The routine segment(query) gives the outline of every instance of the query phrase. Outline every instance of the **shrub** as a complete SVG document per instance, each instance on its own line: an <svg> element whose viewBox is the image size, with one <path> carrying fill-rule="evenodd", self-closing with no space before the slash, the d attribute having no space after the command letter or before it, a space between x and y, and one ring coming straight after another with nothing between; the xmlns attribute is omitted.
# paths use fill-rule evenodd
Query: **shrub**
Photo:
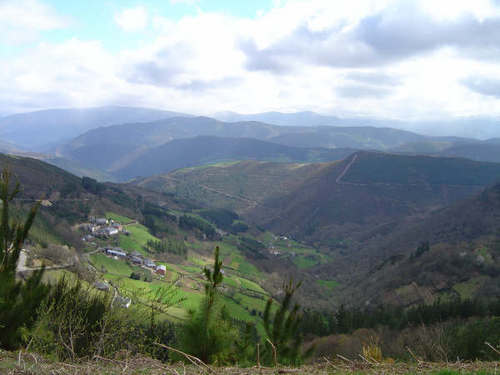
<svg viewBox="0 0 500 375"><path fill-rule="evenodd" d="M6 168L0 175L0 199L1 203L0 240L0 347L8 349L16 349L22 342L22 332L32 327L35 323L39 306L49 291L49 287L42 283L43 270L33 272L24 283L16 280L16 270L21 251L40 204L35 205L31 210L24 224L16 223L11 223L9 216L10 212L9 203L20 193L20 186L18 182L11 190L10 173Z"/></svg>

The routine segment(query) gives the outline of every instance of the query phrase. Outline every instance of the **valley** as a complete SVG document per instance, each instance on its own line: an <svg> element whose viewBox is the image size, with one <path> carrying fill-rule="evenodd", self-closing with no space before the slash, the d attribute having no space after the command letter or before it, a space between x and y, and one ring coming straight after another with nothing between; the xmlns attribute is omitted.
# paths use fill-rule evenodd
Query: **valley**
<svg viewBox="0 0 500 375"><path fill-rule="evenodd" d="M259 123L225 123L206 118L176 117L151 123L116 125L94 129L58 147L59 156L15 152L0 155L1 166L9 168L23 187L12 214L21 218L35 201L42 201L23 254L19 277L25 277L46 265L44 280L51 285L77 281L93 295L111 298L111 304L126 310L133 323L185 325L206 299L207 271L212 269L214 249L218 248L224 277L218 293L225 312L239 325L249 327L255 337L266 336L265 322L269 300L273 300L269 311L278 311L287 280L301 280L294 299L304 308L306 322L317 314L323 324L334 316L323 334L344 332L340 324L344 307L353 313L367 313L387 308L404 311L470 299L494 300L500 292L499 248L497 238L500 166L489 157L466 158L445 155L462 141L449 138L415 143L415 135L386 129L291 127L282 129ZM341 132L351 137L375 131L381 143L344 141ZM330 136L336 138L344 148L323 142ZM427 153L421 154L417 150L426 147L433 142ZM389 143L401 145L389 153Z"/></svg>
<svg viewBox="0 0 500 375"><path fill-rule="evenodd" d="M0 0L0 375L180 374L494 375L500 366L500 0L463 1L395 0L332 1L328 0L146 0L120 1Z"/></svg>

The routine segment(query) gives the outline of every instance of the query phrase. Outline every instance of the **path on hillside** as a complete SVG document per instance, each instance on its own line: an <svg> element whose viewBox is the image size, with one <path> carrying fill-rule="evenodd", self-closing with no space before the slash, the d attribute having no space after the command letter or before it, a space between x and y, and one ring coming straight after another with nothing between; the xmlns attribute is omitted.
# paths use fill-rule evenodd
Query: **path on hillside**
<svg viewBox="0 0 500 375"><path fill-rule="evenodd" d="M342 179L349 170L353 164L354 164L357 159L358 155L356 154L355 153L352 159L347 165L344 169L339 175L336 180L336 183L339 184L346 184L346 182L343 182L341 181ZM349 184L348 182L347 184Z"/></svg>

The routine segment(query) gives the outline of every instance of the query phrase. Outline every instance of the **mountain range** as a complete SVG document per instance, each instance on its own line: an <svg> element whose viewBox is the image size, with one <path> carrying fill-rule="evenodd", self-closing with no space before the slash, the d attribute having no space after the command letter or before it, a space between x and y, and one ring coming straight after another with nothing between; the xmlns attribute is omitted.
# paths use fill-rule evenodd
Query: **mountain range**
<svg viewBox="0 0 500 375"><path fill-rule="evenodd" d="M51 109L33 112L16 114L0 118L0 137L14 144L25 151L46 151L63 141L66 141L94 128L116 124L132 122L147 122L175 116L189 116L174 112L151 109L130 107L108 106L109 107L85 108Z"/></svg>
<svg viewBox="0 0 500 375"><path fill-rule="evenodd" d="M309 126L308 127L271 125L253 121L229 123L205 117L175 117L153 122L124 124L92 129L57 148L57 157L69 160L88 170L98 170L120 181L140 176L146 177L155 174L165 173L178 168L223 161L252 160L294 162L318 162L338 160L357 150L393 150L404 153L416 153L421 149L435 153L436 149L435 145L440 145L443 154L449 148L462 144L480 145L479 141L454 137L429 137L406 131L389 128L361 127Z"/></svg>
<svg viewBox="0 0 500 375"><path fill-rule="evenodd" d="M286 113L280 112L270 112L251 114L240 114L233 112L223 112L215 113L213 117L223 121L235 122L242 121L258 121L276 125L287 126L332 126L355 127L388 127L415 132L432 136L447 136L453 134L459 137L485 139L500 136L500 119L495 117L460 117L448 120L437 120L433 121L429 120L403 120L383 119L364 117L343 117L328 115L323 115L308 111L303 112Z"/></svg>
<svg viewBox="0 0 500 375"><path fill-rule="evenodd" d="M222 121L206 117L197 117L174 112L132 107L101 107L84 109L55 109L8 116L0 119L1 151L40 158L82 176L87 175L102 180L122 181L137 177L165 173L178 168L224 161L251 160L293 162L320 162L338 160L357 150L370 150L387 151L406 154L424 154L438 156L464 157L480 161L500 161L500 142L496 139L482 140L452 136L427 136L396 128L409 127L406 122L326 116L310 112L286 113L273 112L251 115L241 115L234 113L220 113L215 115L228 121ZM462 119L458 127L472 129L468 122ZM492 118L484 123L492 130L496 122ZM434 124L433 128L439 128L440 124ZM236 141L238 137L246 140Z"/></svg>

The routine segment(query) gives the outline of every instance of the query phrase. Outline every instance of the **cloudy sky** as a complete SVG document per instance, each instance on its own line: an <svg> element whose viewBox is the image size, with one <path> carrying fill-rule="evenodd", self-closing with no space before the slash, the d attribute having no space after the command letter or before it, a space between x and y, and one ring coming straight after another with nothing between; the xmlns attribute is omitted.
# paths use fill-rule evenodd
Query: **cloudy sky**
<svg viewBox="0 0 500 375"><path fill-rule="evenodd" d="M351 0L347 1L335 0L92 0L78 1L56 0L0 0L0 114L58 107L117 105L144 106L200 114L228 111L244 113L311 110L327 114L403 119L436 119L482 115L500 116L500 0Z"/></svg>

